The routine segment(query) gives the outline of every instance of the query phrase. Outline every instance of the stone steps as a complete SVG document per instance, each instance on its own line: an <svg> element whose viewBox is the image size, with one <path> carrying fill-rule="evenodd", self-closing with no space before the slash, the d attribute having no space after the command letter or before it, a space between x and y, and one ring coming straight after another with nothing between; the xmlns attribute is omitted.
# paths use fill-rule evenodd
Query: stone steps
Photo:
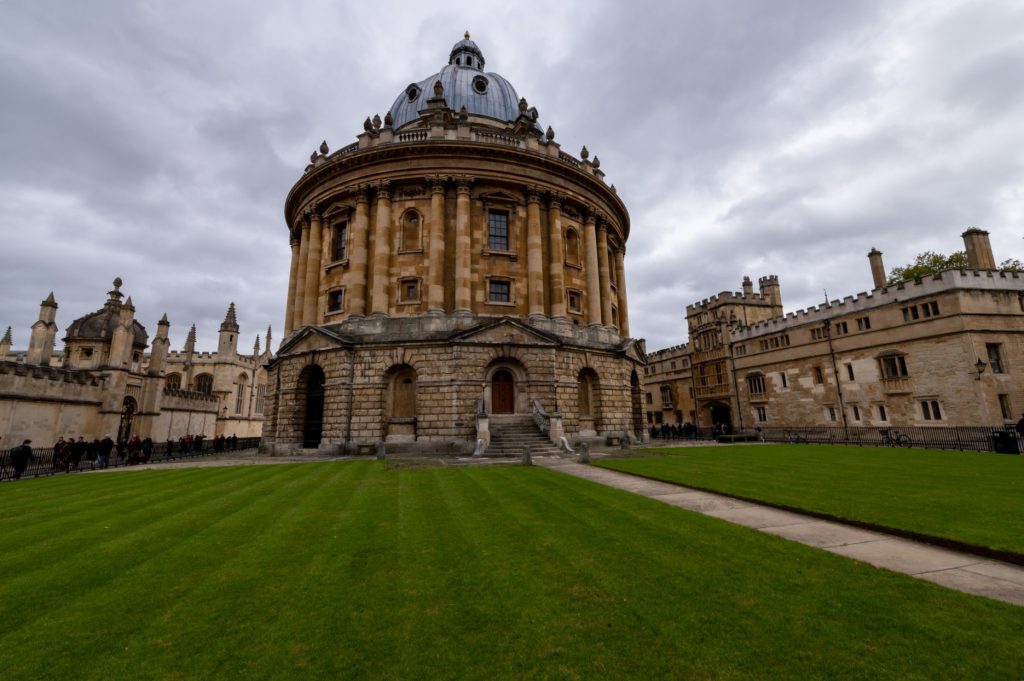
<svg viewBox="0 0 1024 681"><path fill-rule="evenodd" d="M486 456L495 457L517 457L522 455L524 447L528 447L532 455L557 456L561 453L538 428L531 416L515 415L499 415L491 417L490 422L491 441L486 452Z"/></svg>

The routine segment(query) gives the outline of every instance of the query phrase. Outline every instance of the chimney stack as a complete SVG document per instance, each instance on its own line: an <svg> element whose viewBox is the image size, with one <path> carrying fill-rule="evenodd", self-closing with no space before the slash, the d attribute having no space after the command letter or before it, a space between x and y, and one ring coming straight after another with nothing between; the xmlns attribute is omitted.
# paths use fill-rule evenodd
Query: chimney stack
<svg viewBox="0 0 1024 681"><path fill-rule="evenodd" d="M753 287L752 282L748 275L744 275L742 283L742 291L745 296L753 296Z"/></svg>
<svg viewBox="0 0 1024 681"><path fill-rule="evenodd" d="M962 234L965 246L969 268L976 270L994 270L996 267L990 243L988 232L972 226Z"/></svg>
<svg viewBox="0 0 1024 681"><path fill-rule="evenodd" d="M887 282L886 272L883 264L882 253L875 248L872 248L868 255L874 286L875 290L885 287Z"/></svg>

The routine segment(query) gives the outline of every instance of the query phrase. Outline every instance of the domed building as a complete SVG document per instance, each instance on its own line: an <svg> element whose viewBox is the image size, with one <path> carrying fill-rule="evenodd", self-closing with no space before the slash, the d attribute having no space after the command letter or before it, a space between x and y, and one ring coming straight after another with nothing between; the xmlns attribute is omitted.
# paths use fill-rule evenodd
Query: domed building
<svg viewBox="0 0 1024 681"><path fill-rule="evenodd" d="M334 451L366 450L384 441L389 450L470 451L510 426L541 428L549 439L596 439L644 431L638 365L643 363L643 344L629 338L624 258L630 220L625 206L585 148L577 159L561 150L550 127L542 131L538 114L504 77L484 70L485 56L468 35L454 46L444 68L402 90L384 117L367 118L355 143L332 152L324 142L286 198L285 217L292 248L284 341L268 367L273 394L264 425L264 448L280 453L306 448Z"/></svg>

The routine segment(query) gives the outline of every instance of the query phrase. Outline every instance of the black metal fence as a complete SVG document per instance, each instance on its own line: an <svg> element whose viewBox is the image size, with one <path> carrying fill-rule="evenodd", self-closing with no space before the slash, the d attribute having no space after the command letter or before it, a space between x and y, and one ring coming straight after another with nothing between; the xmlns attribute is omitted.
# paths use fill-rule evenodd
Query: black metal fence
<svg viewBox="0 0 1024 681"><path fill-rule="evenodd" d="M231 439L224 439L219 446L212 440L204 440L200 443L166 442L154 443L148 458L143 451L130 452L125 448L123 456L119 456L117 449L111 452L106 468L114 468L149 463L169 462L230 454L259 448L261 437ZM98 469L102 467L98 450L93 443L89 443L79 458L68 446L59 454L55 455L54 448L33 448L32 456L20 478L25 478ZM15 472L11 454L12 449L0 450L0 481L14 480Z"/></svg>
<svg viewBox="0 0 1024 681"><path fill-rule="evenodd" d="M1013 427L969 426L932 427L908 426L878 427L840 427L773 428L751 429L725 434L717 433L708 428L693 428L685 432L663 434L659 431L656 437L652 437L652 442L667 442L690 440L716 440L720 442L758 441L784 443L844 444L848 445L909 447L1018 454L1024 451L1024 443Z"/></svg>

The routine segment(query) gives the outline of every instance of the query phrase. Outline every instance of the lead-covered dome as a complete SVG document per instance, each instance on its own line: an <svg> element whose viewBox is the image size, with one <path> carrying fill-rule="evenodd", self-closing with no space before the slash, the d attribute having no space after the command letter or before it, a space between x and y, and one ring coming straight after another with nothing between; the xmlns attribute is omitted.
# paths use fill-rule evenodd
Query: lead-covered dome
<svg viewBox="0 0 1024 681"><path fill-rule="evenodd" d="M448 107L457 112L464 107L470 115L486 116L504 122L513 122L520 116L519 97L514 88L505 78L496 73L483 71L486 62L480 49L469 37L468 31L464 39L455 44L450 54L449 64L436 73L418 82L412 83L398 96L390 109L393 127L397 129L418 118L419 112L427 107L428 100L434 96L434 84L439 81L443 88L443 95ZM534 125L540 130L536 120L536 111L531 109L535 119Z"/></svg>
<svg viewBox="0 0 1024 681"><path fill-rule="evenodd" d="M110 341L114 330L120 323L120 312L123 305L120 299L124 295L120 291L121 281L119 277L114 282L114 289L108 293L109 298L101 309L74 320L67 328L64 342L85 340L92 341ZM144 327L134 319L132 324L133 336L133 346L139 348L146 348L148 340L148 334Z"/></svg>

